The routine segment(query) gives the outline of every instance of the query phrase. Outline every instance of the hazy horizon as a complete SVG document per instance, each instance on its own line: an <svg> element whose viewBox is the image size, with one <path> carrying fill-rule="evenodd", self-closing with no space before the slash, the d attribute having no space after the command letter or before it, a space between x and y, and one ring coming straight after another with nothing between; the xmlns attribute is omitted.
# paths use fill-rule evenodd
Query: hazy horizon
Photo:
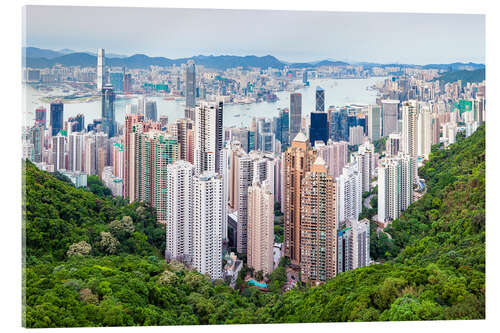
<svg viewBox="0 0 500 333"><path fill-rule="evenodd" d="M313 62L323 60L331 60L351 62L371 62L385 64L445 64L457 62L485 63L485 15L447 14L386 13L246 10L108 7L48 6L25 6L25 24L23 46L54 50L69 49L79 52L95 53L98 48L104 48L107 54L132 55L137 54L174 59L203 55L265 56L271 55L284 62Z"/></svg>

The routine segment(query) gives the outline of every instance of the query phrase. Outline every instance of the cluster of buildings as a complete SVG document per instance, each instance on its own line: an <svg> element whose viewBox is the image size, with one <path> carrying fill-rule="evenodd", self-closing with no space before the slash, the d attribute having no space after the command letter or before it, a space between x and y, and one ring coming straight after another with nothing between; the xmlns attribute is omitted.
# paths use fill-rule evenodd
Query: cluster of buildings
<svg viewBox="0 0 500 333"><path fill-rule="evenodd" d="M35 124L24 131L23 154L42 169L66 173L77 186L86 186L81 175L98 175L113 194L134 201L146 202L156 210L157 221L166 227L166 260L176 259L215 279L224 278L223 257L231 249L246 257L247 266L268 275L273 271L275 203L279 203L284 219L283 255L288 256L291 267L300 272L300 280L310 284L322 283L340 273L370 264L370 221L360 218L363 194L378 185L378 221L389 222L397 218L414 201L414 185L419 182L417 167L428 158L433 144L453 144L457 131L464 130L468 136L484 121L484 84L443 85L428 82L430 73L420 72L384 81L379 88L383 95L372 105L325 106L325 90L319 87L315 90L316 106L309 114L302 113L302 94L290 93L290 107L282 109L275 118L254 118L248 128L223 128L224 96L211 88L200 94L200 83L207 77L207 72L199 71L191 60L184 67L183 92L186 102L184 118L169 121L168 117L159 115L156 104L141 98L138 104L128 104L123 127L116 124L114 108L116 83L105 69L104 50L99 50L96 79L102 100L102 117L85 127L83 114L64 121L62 102L54 101L50 106L50 124L46 123L46 109L37 108ZM233 76L247 82L252 75L236 69L229 69ZM387 137L384 154L376 153L374 142ZM246 85L249 92L260 85Z"/></svg>

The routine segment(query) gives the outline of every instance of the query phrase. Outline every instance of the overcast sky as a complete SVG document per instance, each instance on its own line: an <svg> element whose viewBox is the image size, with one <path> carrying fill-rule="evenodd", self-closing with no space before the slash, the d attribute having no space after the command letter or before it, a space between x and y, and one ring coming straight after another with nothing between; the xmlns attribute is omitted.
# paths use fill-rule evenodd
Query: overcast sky
<svg viewBox="0 0 500 333"><path fill-rule="evenodd" d="M132 55L137 53L170 58L190 57L196 55L272 55L284 61L312 61L326 59L370 62L419 64L461 62L484 62L485 52L485 20L483 15L366 13L230 10L142 8L27 6L26 11L26 39L23 45L56 50L66 48L79 51L94 51L102 46L109 53Z"/></svg>

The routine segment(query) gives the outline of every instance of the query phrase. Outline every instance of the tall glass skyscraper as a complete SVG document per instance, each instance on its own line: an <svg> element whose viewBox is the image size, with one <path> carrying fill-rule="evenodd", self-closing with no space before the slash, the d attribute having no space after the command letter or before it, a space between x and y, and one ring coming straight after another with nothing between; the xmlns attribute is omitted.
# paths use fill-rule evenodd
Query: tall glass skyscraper
<svg viewBox="0 0 500 333"><path fill-rule="evenodd" d="M314 111L320 111L324 112L325 110L325 94L324 89L319 86L317 86L316 89L316 110Z"/></svg>
<svg viewBox="0 0 500 333"><path fill-rule="evenodd" d="M186 107L189 108L194 108L196 105L196 74L194 61L190 60L187 62L186 73L186 78L185 82L186 86L185 90L186 102Z"/></svg>
<svg viewBox="0 0 500 333"><path fill-rule="evenodd" d="M63 105L62 101L58 100L57 100L50 104L50 122L52 130L52 136L56 136L63 127Z"/></svg>
<svg viewBox="0 0 500 333"><path fill-rule="evenodd" d="M107 84L103 87L101 96L102 104L102 126L103 130L111 139L115 134L115 130L116 126L115 121L115 110L114 108L115 94L113 90L113 86L111 84Z"/></svg>
<svg viewBox="0 0 500 333"><path fill-rule="evenodd" d="M97 63L97 90L100 91L104 88L105 83L105 71L104 73L105 65L105 50L101 48L99 50L98 48Z"/></svg>
<svg viewBox="0 0 500 333"><path fill-rule="evenodd" d="M123 72L111 72L110 75L110 82L113 87L115 92L122 92L124 91L123 86L124 77Z"/></svg>
<svg viewBox="0 0 500 333"><path fill-rule="evenodd" d="M157 105L155 101L147 101L145 105L145 119L148 120L157 121Z"/></svg>
<svg viewBox="0 0 500 333"><path fill-rule="evenodd" d="M301 124L302 118L301 114L302 106L302 97L301 93L291 93L290 98L290 125L289 129L290 137L290 141L294 141L293 140L301 130Z"/></svg>
<svg viewBox="0 0 500 333"><path fill-rule="evenodd" d="M286 148L289 144L290 141L289 136L289 110L285 108L285 109L280 110L279 116L277 120L276 137L281 143L282 147L282 148Z"/></svg>
<svg viewBox="0 0 500 333"><path fill-rule="evenodd" d="M336 111L331 114L331 132L330 136L333 141L349 141L349 129L347 120L348 118L346 109L341 109Z"/></svg>
<svg viewBox="0 0 500 333"><path fill-rule="evenodd" d="M310 124L309 133L309 138L313 147L315 145L315 141L320 140L327 144L329 136L328 129L329 131L328 120L328 114L325 112L320 112L311 112Z"/></svg>

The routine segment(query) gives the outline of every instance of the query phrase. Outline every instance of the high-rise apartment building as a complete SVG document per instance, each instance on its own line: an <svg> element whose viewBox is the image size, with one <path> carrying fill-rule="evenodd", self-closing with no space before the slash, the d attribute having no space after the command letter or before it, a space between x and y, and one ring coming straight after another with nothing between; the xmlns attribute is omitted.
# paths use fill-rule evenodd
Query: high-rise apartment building
<svg viewBox="0 0 500 333"><path fill-rule="evenodd" d="M336 187L333 177L328 175L325 162L321 157L317 157L310 170L305 173L301 189L302 203L301 201L300 243L301 257L300 264L302 281L317 284L325 282L336 275L337 242L336 235L337 230L336 219Z"/></svg>
<svg viewBox="0 0 500 333"><path fill-rule="evenodd" d="M292 142L291 146L284 152L284 160L285 164L284 169L284 199L282 204L284 205L284 244L285 256L291 259L291 265L300 266L300 261L301 209L301 193L302 180L306 172L308 172L316 157L316 151L312 150L306 136L300 131Z"/></svg>
<svg viewBox="0 0 500 333"><path fill-rule="evenodd" d="M294 139L301 130L302 116L302 95L299 93L290 93L290 103L289 134L290 139Z"/></svg>
<svg viewBox="0 0 500 333"><path fill-rule="evenodd" d="M343 223L348 220L357 220L362 210L362 177L356 162L345 166L341 175L336 179L337 189L336 193L337 195L336 205L337 209L337 220L339 223Z"/></svg>
<svg viewBox="0 0 500 333"><path fill-rule="evenodd" d="M353 269L370 265L370 221L367 219L363 219L359 221L352 221L352 235L353 239L352 243L353 247L352 249L353 261Z"/></svg>
<svg viewBox="0 0 500 333"><path fill-rule="evenodd" d="M360 172L361 176L362 183L361 187L363 192L369 192L370 190L371 177L375 174L374 157L374 145L368 142L366 142L358 147L358 151L352 155L352 160L356 162L358 166L358 171Z"/></svg>
<svg viewBox="0 0 500 333"><path fill-rule="evenodd" d="M414 175L413 176L415 160L407 154L399 153L397 157L383 158L379 164L378 171L378 221L385 222L399 218L401 212L406 210L413 201L413 188L412 190Z"/></svg>
<svg viewBox="0 0 500 333"><path fill-rule="evenodd" d="M348 162L348 142L343 141L335 142L329 139L327 145L320 144L315 146L315 150L318 152L318 156L320 156L325 160L328 171L328 174L336 178L341 174L344 167Z"/></svg>
<svg viewBox="0 0 500 333"><path fill-rule="evenodd" d="M399 133L391 133L387 139L386 144L386 156L396 156L402 149L401 134Z"/></svg>
<svg viewBox="0 0 500 333"><path fill-rule="evenodd" d="M402 151L407 154L415 158L418 154L418 114L417 105L415 101L407 101L403 103L402 110Z"/></svg>
<svg viewBox="0 0 500 333"><path fill-rule="evenodd" d="M349 144L352 145L359 145L363 143L364 131L362 126L351 126L353 127L349 127Z"/></svg>
<svg viewBox="0 0 500 333"><path fill-rule="evenodd" d="M83 171L83 163L82 159L83 155L83 137L82 133L75 132L68 135L68 171L72 171L74 172L79 171Z"/></svg>
<svg viewBox="0 0 500 333"><path fill-rule="evenodd" d="M223 147L223 136L222 119L223 105L222 101L217 103L203 103L195 108L196 114L195 129L195 144L194 155L195 173L200 174L206 171L210 171L219 172L220 160L220 152Z"/></svg>
<svg viewBox="0 0 500 333"><path fill-rule="evenodd" d="M382 100L382 109L381 122L382 136L387 136L392 133L396 133L399 132L398 119L399 108L400 100Z"/></svg>
<svg viewBox="0 0 500 333"><path fill-rule="evenodd" d="M255 270L255 272L261 271L265 274L270 274L273 270L274 229L274 201L273 194L269 191L268 186L264 183L255 182L248 189L248 231L247 254L247 265Z"/></svg>
<svg viewBox="0 0 500 333"><path fill-rule="evenodd" d="M213 172L206 172L194 178L193 213L193 267L199 272L203 274L208 274L213 280L222 278L222 193L223 189L221 176Z"/></svg>
<svg viewBox="0 0 500 333"><path fill-rule="evenodd" d="M193 256L193 188L194 166L187 161L179 160L167 167L167 205L166 228L166 254L166 260L175 259L191 265Z"/></svg>
<svg viewBox="0 0 500 333"><path fill-rule="evenodd" d="M62 133L58 133L57 135L52 137L52 149L54 165L54 169L57 171L64 169L66 169L65 157L66 149L66 137Z"/></svg>
<svg viewBox="0 0 500 333"><path fill-rule="evenodd" d="M381 134L381 107L377 105L370 105L368 109L368 136L372 142L373 142L379 139Z"/></svg>

